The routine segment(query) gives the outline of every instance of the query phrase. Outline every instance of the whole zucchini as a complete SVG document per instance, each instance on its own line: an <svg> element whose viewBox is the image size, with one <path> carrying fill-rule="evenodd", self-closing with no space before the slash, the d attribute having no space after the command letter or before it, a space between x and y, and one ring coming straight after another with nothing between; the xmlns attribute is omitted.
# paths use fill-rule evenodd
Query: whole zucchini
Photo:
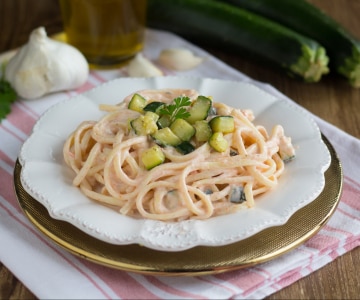
<svg viewBox="0 0 360 300"><path fill-rule="evenodd" d="M261 16L243 9L219 1L211 0L148 0L148 26L153 28L171 31L190 40L236 52L245 52L283 69L290 74L301 77L307 82L318 82L323 75L329 72L328 65L328 59L325 49L316 41L295 32L279 24Z"/></svg>
<svg viewBox="0 0 360 300"><path fill-rule="evenodd" d="M321 10L305 0L239 0L222 0L239 8L247 9L276 21L318 41L325 47L330 58L330 67L347 78L352 86L356 87L360 87L360 41L354 37L342 26Z"/></svg>

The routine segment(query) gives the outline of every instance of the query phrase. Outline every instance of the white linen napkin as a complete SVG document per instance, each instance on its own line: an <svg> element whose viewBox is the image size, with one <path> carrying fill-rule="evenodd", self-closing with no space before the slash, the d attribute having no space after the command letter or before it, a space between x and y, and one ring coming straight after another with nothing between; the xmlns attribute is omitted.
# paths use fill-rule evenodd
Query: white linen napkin
<svg viewBox="0 0 360 300"><path fill-rule="evenodd" d="M33 101L18 101L13 105L11 114L0 124L0 232L1 241L0 259L38 298L47 299L202 299L246 299L263 298L289 285L325 265L345 253L360 245L360 157L360 141L319 118L314 116L321 130L334 146L342 162L344 174L344 187L341 200L334 214L326 225L314 236L304 244L277 259L248 268L216 275L193 277L173 277L147 276L108 268L85 260L73 255L56 245L35 229L22 212L17 202L13 187L13 170L19 151L39 116L54 104L112 79L126 76L126 69L108 71L92 71L86 84L81 88L75 91L52 94ZM178 75L227 79L252 82L261 88L282 98L292 101L268 84L257 82L225 64L201 49L172 34L160 31L147 30L144 55L155 62L162 48L185 47L205 58L205 62L195 69L179 73L166 71L166 75Z"/></svg>

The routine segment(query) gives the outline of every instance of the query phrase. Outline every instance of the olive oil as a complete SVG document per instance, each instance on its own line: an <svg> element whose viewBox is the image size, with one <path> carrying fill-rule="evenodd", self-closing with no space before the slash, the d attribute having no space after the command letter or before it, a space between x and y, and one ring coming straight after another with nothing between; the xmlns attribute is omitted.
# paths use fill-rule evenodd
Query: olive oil
<svg viewBox="0 0 360 300"><path fill-rule="evenodd" d="M81 51L87 59L90 64L102 66L113 66L121 63L129 59L143 49L145 27L146 25L146 0L60 0L60 3L67 42Z"/></svg>

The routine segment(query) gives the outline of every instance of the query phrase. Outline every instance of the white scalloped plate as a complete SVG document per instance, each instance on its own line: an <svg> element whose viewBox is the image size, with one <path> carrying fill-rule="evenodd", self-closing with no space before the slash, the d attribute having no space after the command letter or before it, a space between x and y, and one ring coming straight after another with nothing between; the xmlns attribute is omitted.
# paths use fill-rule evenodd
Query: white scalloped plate
<svg viewBox="0 0 360 300"><path fill-rule="evenodd" d="M331 163L330 153L322 140L320 131L310 114L300 107L289 101L279 99L249 83L202 78L169 77L147 78L120 78L104 84L86 93L74 97L50 108L37 122L31 135L21 149L19 160L22 166L21 179L22 185L29 194L45 206L53 218L67 221L93 237L112 244L123 245L137 243L149 248L165 251L180 251L200 245L207 246L220 246L240 241L266 228L286 223L292 214L312 201L320 194L325 184L324 173ZM123 98L137 90L160 88L192 88L198 90L201 94L213 96L214 101L223 102L231 106L247 109L252 109L255 115L255 123L263 125L269 130L276 124L283 125L286 135L290 136L297 151L296 159L287 165L276 189L258 198L254 208L242 210L238 212L205 220L191 220L174 223L135 219L122 215L111 209L91 201L72 185L73 172L64 163L62 153L63 144L68 136L82 120L97 120L104 114L97 108L101 103L114 104L121 102Z"/></svg>

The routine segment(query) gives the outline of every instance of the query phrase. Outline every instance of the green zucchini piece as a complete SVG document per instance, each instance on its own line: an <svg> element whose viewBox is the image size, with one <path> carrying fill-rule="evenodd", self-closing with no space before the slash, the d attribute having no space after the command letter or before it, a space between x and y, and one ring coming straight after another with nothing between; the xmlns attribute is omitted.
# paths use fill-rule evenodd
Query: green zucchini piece
<svg viewBox="0 0 360 300"><path fill-rule="evenodd" d="M161 128L169 127L171 123L171 117L168 115L163 115L160 117L159 118L157 122L158 127Z"/></svg>
<svg viewBox="0 0 360 300"><path fill-rule="evenodd" d="M146 116L152 119L156 122L158 121L159 117L160 116L156 113L150 111L146 111L145 113L145 117Z"/></svg>
<svg viewBox="0 0 360 300"><path fill-rule="evenodd" d="M165 127L165 128L160 129L155 132L151 135L153 139L154 139L156 143L162 146L175 146L179 145L182 141L181 140L178 136L173 133L169 127Z"/></svg>
<svg viewBox="0 0 360 300"><path fill-rule="evenodd" d="M217 116L210 120L209 124L213 132L221 132L227 134L225 133L230 133L234 131L235 127L234 118L231 116Z"/></svg>
<svg viewBox="0 0 360 300"><path fill-rule="evenodd" d="M191 143L187 141L183 141L183 142L176 146L175 148L181 153L185 155L190 153L194 151L195 149L195 148Z"/></svg>
<svg viewBox="0 0 360 300"><path fill-rule="evenodd" d="M132 97L128 105L128 108L135 111L142 113L145 106L146 106L147 100L139 94L135 93Z"/></svg>
<svg viewBox="0 0 360 300"><path fill-rule="evenodd" d="M190 123L190 124L194 124L197 121L206 119L212 106L212 101L211 99L204 96L197 96L199 97L195 100L194 100L191 106L188 111L190 114L190 116L186 118L186 121Z"/></svg>
<svg viewBox="0 0 360 300"><path fill-rule="evenodd" d="M360 87L360 40L356 38L346 29L340 24L320 9L307 1L303 0L291 1L287 0L226 0L224 1L238 7L250 10L269 18L318 41L325 47L330 59L330 67L348 79L349 83L354 87Z"/></svg>
<svg viewBox="0 0 360 300"><path fill-rule="evenodd" d="M168 30L197 43L221 48L236 53L241 52L282 69L288 74L302 78L307 82L318 82L323 75L329 72L327 55L325 49L317 41L313 40L271 20L249 11L220 1L210 0L148 0L147 23L149 27ZM290 2L299 2L294 0L283 0Z"/></svg>
<svg viewBox="0 0 360 300"><path fill-rule="evenodd" d="M130 122L131 127L135 132L138 135L145 135L152 134L157 131L158 128L156 122L156 117L152 115L152 114L157 115L153 113L149 114L142 115L135 119L131 121Z"/></svg>
<svg viewBox="0 0 360 300"><path fill-rule="evenodd" d="M159 146L156 145L144 151L141 155L141 159L144 166L147 170L149 170L161 164L165 161L165 156L162 150Z"/></svg>
<svg viewBox="0 0 360 300"><path fill-rule="evenodd" d="M231 190L229 199L230 201L230 202L238 204L242 203L246 201L246 196L244 190L245 189L241 186L233 186Z"/></svg>
<svg viewBox="0 0 360 300"><path fill-rule="evenodd" d="M165 104L165 103L157 101L153 101L155 102L151 102L146 105L143 109L145 111L150 111L155 113L159 113L158 112Z"/></svg>
<svg viewBox="0 0 360 300"><path fill-rule="evenodd" d="M188 141L193 137L195 133L195 129L193 126L183 119L176 119L170 126L170 128L174 134L178 136L182 141Z"/></svg>
<svg viewBox="0 0 360 300"><path fill-rule="evenodd" d="M226 139L224 137L222 132L217 132L213 133L209 140L209 144L212 148L218 152L225 152L228 147L228 143Z"/></svg>
<svg viewBox="0 0 360 300"><path fill-rule="evenodd" d="M211 136L212 134L212 130L209 124L206 120L199 120L201 121L196 121L194 125L193 125L195 129L195 139L199 142L207 142Z"/></svg>

